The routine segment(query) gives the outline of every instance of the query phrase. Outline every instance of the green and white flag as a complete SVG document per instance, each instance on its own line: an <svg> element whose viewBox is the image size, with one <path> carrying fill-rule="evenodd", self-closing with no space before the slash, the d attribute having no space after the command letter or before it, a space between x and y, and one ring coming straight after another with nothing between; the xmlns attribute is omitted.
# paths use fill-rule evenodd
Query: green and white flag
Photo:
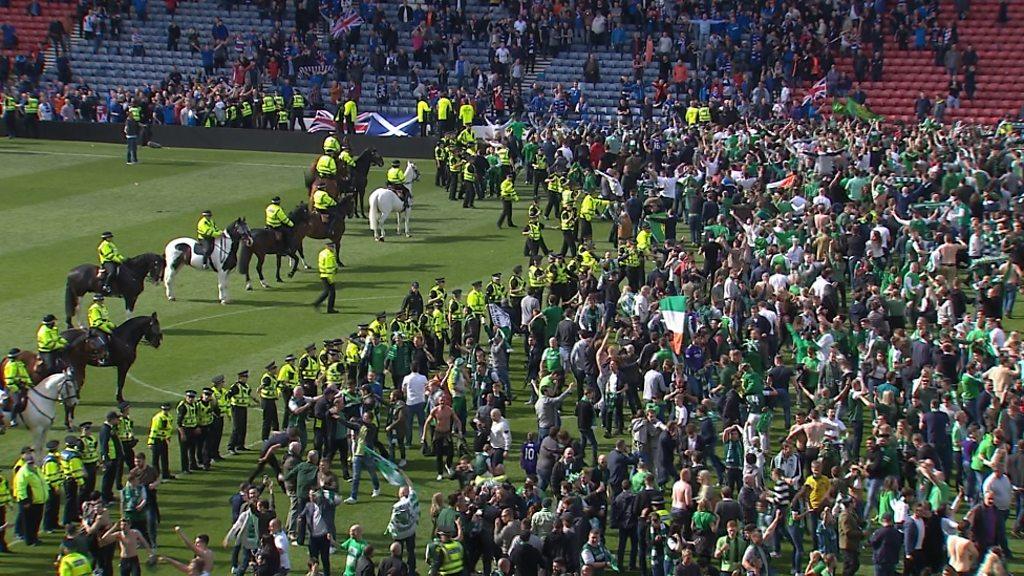
<svg viewBox="0 0 1024 576"><path fill-rule="evenodd" d="M366 455L372 457L377 470L388 483L394 486L402 486L406 484L405 477L394 462L390 461L382 455L370 448L365 448Z"/></svg>
<svg viewBox="0 0 1024 576"><path fill-rule="evenodd" d="M688 300L686 296L670 296L659 300L659 309L661 313L662 321L666 329L673 333L672 344L673 351L677 354L681 354L683 346L686 324L686 320L688 304Z"/></svg>

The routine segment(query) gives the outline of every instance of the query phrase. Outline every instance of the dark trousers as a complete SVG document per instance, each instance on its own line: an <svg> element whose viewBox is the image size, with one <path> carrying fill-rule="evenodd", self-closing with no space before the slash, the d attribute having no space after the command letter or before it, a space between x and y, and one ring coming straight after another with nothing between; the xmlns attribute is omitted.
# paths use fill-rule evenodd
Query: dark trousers
<svg viewBox="0 0 1024 576"><path fill-rule="evenodd" d="M570 230L563 230L563 244L560 253L566 256L575 256L577 251L576 246L576 233L574 229Z"/></svg>
<svg viewBox="0 0 1024 576"><path fill-rule="evenodd" d="M274 478L284 473L283 472L280 462L272 452L266 459L258 462L257 466L248 478L248 482L251 483L268 467L272 469L275 473Z"/></svg>
<svg viewBox="0 0 1024 576"><path fill-rule="evenodd" d="M297 126L299 130L306 132L306 126L304 120L304 115L302 110L293 108L290 115L288 127L290 130L293 126Z"/></svg>
<svg viewBox="0 0 1024 576"><path fill-rule="evenodd" d="M0 528L0 552L8 552L10 550L6 541L6 528ZM7 521L7 506L0 506L0 526L4 526Z"/></svg>
<svg viewBox="0 0 1024 576"><path fill-rule="evenodd" d="M205 444L208 456L212 459L224 459L219 451L221 441L223 434L224 420L223 416L216 416L205 439Z"/></svg>
<svg viewBox="0 0 1024 576"><path fill-rule="evenodd" d="M119 562L119 568L120 576L141 576L141 567L138 556L132 556L134 557L121 558Z"/></svg>
<svg viewBox="0 0 1024 576"><path fill-rule="evenodd" d="M233 449L237 450L244 449L247 429L247 418L248 412L245 406L231 406L232 424L232 433L228 445L229 450Z"/></svg>
<svg viewBox="0 0 1024 576"><path fill-rule="evenodd" d="M278 419L276 400L263 398L261 401L261 407L263 411L262 424L261 439L266 440L272 430L278 430L280 427Z"/></svg>
<svg viewBox="0 0 1024 576"><path fill-rule="evenodd" d="M79 493L83 495L90 495L95 490L97 474L97 463L91 463L89 464L84 464L83 467L85 475L84 482Z"/></svg>
<svg viewBox="0 0 1024 576"><path fill-rule="evenodd" d="M844 557L843 562L843 576L856 576L857 573L860 567L860 557L859 559L860 550L843 550L842 552Z"/></svg>
<svg viewBox="0 0 1024 576"><path fill-rule="evenodd" d="M462 192L461 197L463 201L463 208L470 208L475 206L476 189L476 185L475 181L462 180Z"/></svg>
<svg viewBox="0 0 1024 576"><path fill-rule="evenodd" d="M319 307L326 299L327 303L327 308L329 312L335 310L336 294L336 290L334 282L327 278L321 278L323 289L319 296L313 303L315 307Z"/></svg>
<svg viewBox="0 0 1024 576"><path fill-rule="evenodd" d="M554 211L557 219L559 213L561 198L559 193L548 190L548 199L544 214L545 219L549 219L551 211Z"/></svg>
<svg viewBox="0 0 1024 576"><path fill-rule="evenodd" d="M43 520L43 529L47 531L54 531L61 527L59 520L61 505L61 494L59 489L55 488L51 488L49 495L44 505Z"/></svg>
<svg viewBox="0 0 1024 576"><path fill-rule="evenodd" d="M402 546L406 556L406 563L409 574L416 574L416 548L415 543L416 537L414 532L414 534L406 538L395 540Z"/></svg>
<svg viewBox="0 0 1024 576"><path fill-rule="evenodd" d="M197 461L200 467L209 468L213 458L209 448L209 439L212 435L212 423L205 425L199 425L198 432L194 441L196 453Z"/></svg>
<svg viewBox="0 0 1024 576"><path fill-rule="evenodd" d="M127 162L133 163L137 163L138 161L137 151L138 147L138 136L130 136L126 138L127 147L126 158Z"/></svg>
<svg viewBox="0 0 1024 576"><path fill-rule="evenodd" d="M330 544L326 534L321 536L311 536L308 547L310 560L319 561L321 573L326 575L331 573L330 566Z"/></svg>
<svg viewBox="0 0 1024 576"><path fill-rule="evenodd" d="M166 440L157 440L151 447L151 458L152 464L158 473L160 473L163 479L170 479L171 475L169 465L169 453L168 446L169 442Z"/></svg>
<svg viewBox="0 0 1024 576"><path fill-rule="evenodd" d="M507 225L511 228L516 226L512 221L512 214L513 204L511 200L502 200L502 211L497 222L498 229L502 227L503 223L507 221Z"/></svg>
<svg viewBox="0 0 1024 576"><path fill-rule="evenodd" d="M636 570L637 560L638 542L636 528L619 528L618 558L622 568L626 568L625 557L627 541L629 545L629 570ZM641 559L642 563L645 560Z"/></svg>
<svg viewBox="0 0 1024 576"><path fill-rule="evenodd" d="M187 472L195 470L199 468L197 444L197 428L182 428L179 433L180 464L182 472Z"/></svg>
<svg viewBox="0 0 1024 576"><path fill-rule="evenodd" d="M64 504L61 524L65 525L68 524L77 523L80 518L81 509L79 503L79 486L76 480L65 480L64 485ZM3 519L0 515L0 525L3 525Z"/></svg>
<svg viewBox="0 0 1024 576"><path fill-rule="evenodd" d="M21 506L18 518L18 522L21 528L21 535L27 544L34 544L39 542L38 535L43 515L44 508L44 504L24 503Z"/></svg>

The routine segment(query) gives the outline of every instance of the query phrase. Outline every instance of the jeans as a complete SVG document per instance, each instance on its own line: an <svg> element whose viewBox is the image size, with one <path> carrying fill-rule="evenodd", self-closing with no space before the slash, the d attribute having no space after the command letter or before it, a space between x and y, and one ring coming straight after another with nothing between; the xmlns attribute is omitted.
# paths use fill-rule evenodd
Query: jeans
<svg viewBox="0 0 1024 576"><path fill-rule="evenodd" d="M127 162L136 163L138 162L137 152L138 140L138 136L129 136L126 138L127 146Z"/></svg>
<svg viewBox="0 0 1024 576"><path fill-rule="evenodd" d="M874 576L896 576L896 564L874 564Z"/></svg>
<svg viewBox="0 0 1024 576"><path fill-rule="evenodd" d="M867 496L864 504L865 508L864 512L862 516L865 520L870 519L870 514L877 504L878 493L882 489L884 478L867 478Z"/></svg>
<svg viewBox="0 0 1024 576"><path fill-rule="evenodd" d="M593 456L593 460L596 466L598 455L598 442L593 427L587 428L580 428L579 433L580 433L581 453L581 457L585 454L588 443L591 447Z"/></svg>
<svg viewBox="0 0 1024 576"><path fill-rule="evenodd" d="M380 485L375 466L368 460L366 456L353 456L353 471L352 488L350 498L354 500L357 498L359 485L360 484L361 474L364 469L369 473L374 491L380 490Z"/></svg>
<svg viewBox="0 0 1024 576"><path fill-rule="evenodd" d="M426 418L425 413L426 403L425 402L413 405L408 405L409 422L406 443L408 446L412 446L413 430L422 431Z"/></svg>
<svg viewBox="0 0 1024 576"><path fill-rule="evenodd" d="M1002 303L1003 314L1011 318L1013 309L1017 295L1017 287L1009 284L1004 284L1004 289Z"/></svg>
<svg viewBox="0 0 1024 576"><path fill-rule="evenodd" d="M629 569L633 571L636 567L638 545L638 540L636 534L636 529L632 528L619 528L618 559L622 569L626 568L625 556L627 543L629 544Z"/></svg>

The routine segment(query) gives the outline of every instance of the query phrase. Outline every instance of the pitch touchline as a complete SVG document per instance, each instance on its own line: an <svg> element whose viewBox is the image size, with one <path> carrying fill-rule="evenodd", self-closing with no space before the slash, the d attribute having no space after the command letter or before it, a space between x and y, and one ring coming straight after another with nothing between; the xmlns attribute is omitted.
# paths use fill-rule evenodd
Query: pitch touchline
<svg viewBox="0 0 1024 576"><path fill-rule="evenodd" d="M68 156L112 159L120 157L118 156L101 154L79 153L48 151L33 151L26 152L30 154ZM227 162L235 165L259 167L270 167L297 168L302 166L268 163L238 162ZM181 159L182 162L189 162L222 165L226 162L199 159ZM22 151L15 151L18 153L25 153ZM0 153L5 152L0 149ZM173 162L176 160L171 160L168 162Z"/></svg>

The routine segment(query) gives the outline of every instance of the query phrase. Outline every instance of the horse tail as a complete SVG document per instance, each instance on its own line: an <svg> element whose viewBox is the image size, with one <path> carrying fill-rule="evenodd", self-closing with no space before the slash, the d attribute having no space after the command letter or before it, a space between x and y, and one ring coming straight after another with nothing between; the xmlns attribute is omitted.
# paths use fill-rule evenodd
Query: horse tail
<svg viewBox="0 0 1024 576"><path fill-rule="evenodd" d="M369 202L369 212L368 217L371 230L376 231L379 225L378 218L379 218L378 211L378 205L381 197L375 192L370 195Z"/></svg>
<svg viewBox="0 0 1024 576"><path fill-rule="evenodd" d="M65 309L67 326L72 328L72 320L76 311L78 303L78 297L72 285L72 278L69 276L66 281L65 298Z"/></svg>

